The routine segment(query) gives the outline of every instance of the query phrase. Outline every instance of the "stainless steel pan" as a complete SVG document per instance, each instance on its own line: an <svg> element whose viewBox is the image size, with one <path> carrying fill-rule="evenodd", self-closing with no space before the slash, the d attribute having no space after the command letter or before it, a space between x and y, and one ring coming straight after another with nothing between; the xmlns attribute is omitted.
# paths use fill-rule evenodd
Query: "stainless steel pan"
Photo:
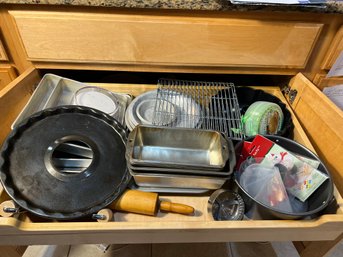
<svg viewBox="0 0 343 257"><path fill-rule="evenodd" d="M230 152L230 147L228 142L219 132L207 130L200 130L181 128L153 127L151 126L137 126L129 135L126 153L127 160L132 165L139 166L173 168L188 169L186 168L195 169L218 170L224 168L229 158Z"/></svg>
<svg viewBox="0 0 343 257"><path fill-rule="evenodd" d="M176 188L199 189L205 189L212 190L221 188L224 183L229 179L229 177L225 178L218 177L200 176L181 175L169 174L158 174L148 173L140 174L129 170L130 174L134 177L135 182L138 186L145 187L171 188Z"/></svg>
<svg viewBox="0 0 343 257"><path fill-rule="evenodd" d="M222 170L214 171L203 170L197 169L199 170L189 169L183 169L156 167L150 167L142 166L144 167L137 166L133 166L129 163L127 163L128 167L129 168L133 171L138 174L152 173L156 174L167 174L165 175L172 174L178 174L196 176L207 176L222 177L226 177L230 176L232 172L229 169L229 167Z"/></svg>

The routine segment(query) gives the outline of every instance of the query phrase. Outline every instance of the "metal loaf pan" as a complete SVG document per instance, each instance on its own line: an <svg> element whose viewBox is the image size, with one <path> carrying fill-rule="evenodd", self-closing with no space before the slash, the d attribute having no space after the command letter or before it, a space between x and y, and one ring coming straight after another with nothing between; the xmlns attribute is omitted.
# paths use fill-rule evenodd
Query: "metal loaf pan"
<svg viewBox="0 0 343 257"><path fill-rule="evenodd" d="M18 125L22 121L33 114L40 111L48 108L66 105L73 105L72 100L74 95L76 91L84 87L89 87L86 84L52 74L46 74L41 80L33 94L28 102L14 122L11 127L12 129ZM124 121L125 111L128 104L132 100L130 96L126 94L112 93L114 95L118 98L120 105L120 110L116 113L115 117L122 125Z"/></svg>
<svg viewBox="0 0 343 257"><path fill-rule="evenodd" d="M208 130L199 130L183 128L175 128L144 126L137 126L129 135L126 156L129 163L134 166L158 167L186 169L188 168L195 169L218 170L224 168L229 158L229 146L228 142L219 132Z"/></svg>
<svg viewBox="0 0 343 257"><path fill-rule="evenodd" d="M195 189L202 189L213 190L221 188L225 182L230 178L228 177L220 177L198 176L183 175L167 174L155 174L149 173L139 174L129 169L130 174L132 175L134 179L136 184L141 187L149 187L168 188L172 188Z"/></svg>
<svg viewBox="0 0 343 257"><path fill-rule="evenodd" d="M160 174L180 174L184 175L201 176L227 177L230 176L232 172L231 172L229 168L225 168L222 170L214 171L208 170L210 171L204 170L199 170L201 169L196 170L190 169L177 169L158 167L145 167L133 166L129 163L127 163L128 167L129 168L134 172L141 174L147 173Z"/></svg>
<svg viewBox="0 0 343 257"><path fill-rule="evenodd" d="M182 188L162 187L149 187L139 186L134 183L132 183L129 187L130 189L143 191L148 192L166 193L179 194L203 194L209 191L209 189L197 188Z"/></svg>

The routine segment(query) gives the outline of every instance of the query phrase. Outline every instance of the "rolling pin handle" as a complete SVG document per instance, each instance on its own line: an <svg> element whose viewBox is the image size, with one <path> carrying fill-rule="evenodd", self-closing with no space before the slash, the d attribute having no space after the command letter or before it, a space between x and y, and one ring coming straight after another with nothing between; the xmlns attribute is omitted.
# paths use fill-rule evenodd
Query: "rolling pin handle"
<svg viewBox="0 0 343 257"><path fill-rule="evenodd" d="M183 204L167 202L168 201L161 201L160 204L160 210L163 211L176 213L188 215L194 215L195 211L193 207Z"/></svg>

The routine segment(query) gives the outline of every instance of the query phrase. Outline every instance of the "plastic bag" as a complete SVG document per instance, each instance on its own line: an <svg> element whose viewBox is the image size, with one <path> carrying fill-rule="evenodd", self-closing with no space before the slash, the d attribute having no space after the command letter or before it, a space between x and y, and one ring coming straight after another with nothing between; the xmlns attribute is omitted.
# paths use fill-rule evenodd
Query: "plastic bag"
<svg viewBox="0 0 343 257"><path fill-rule="evenodd" d="M261 203L267 206L283 212L292 212L292 208L278 168L278 167L272 165L268 165L259 163L253 163L249 165L242 163L241 167L239 179L238 181L242 187L252 198ZM251 163L250 159L247 163Z"/></svg>

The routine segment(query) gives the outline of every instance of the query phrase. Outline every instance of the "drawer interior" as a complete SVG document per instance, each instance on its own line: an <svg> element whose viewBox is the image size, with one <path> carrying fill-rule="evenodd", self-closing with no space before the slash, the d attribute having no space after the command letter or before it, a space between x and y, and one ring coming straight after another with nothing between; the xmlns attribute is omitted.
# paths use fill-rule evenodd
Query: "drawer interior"
<svg viewBox="0 0 343 257"><path fill-rule="evenodd" d="M9 218L0 217L0 238L11 245L13 239L19 244L54 244L58 242L62 244L93 243L152 243L175 242L214 242L237 241L277 241L290 240L297 241L320 240L331 240L339 236L343 228L343 200L336 188L334 193L339 205L338 214L327 214L311 220L263 220L225 221L214 221L207 210L207 204L210 193L199 195L160 194L160 198L190 205L196 209L195 216L187 216L170 213L160 213L155 217L117 212L115 214L115 222L105 223L99 223L90 219L83 219L71 221L59 221L42 219L24 212ZM34 86L41 78L37 70L31 68L0 92L0 112L7 114L1 116L1 121L5 128L0 136L2 141L9 131L10 126L33 92ZM294 127L294 139L308 148L314 150L302 127L283 96L279 85L266 87L260 86L257 87L280 98L287 105L293 116ZM156 85L149 84L109 83L88 83L121 93L128 93L136 96L146 91L154 89ZM0 202L9 199L8 195L1 188Z"/></svg>

